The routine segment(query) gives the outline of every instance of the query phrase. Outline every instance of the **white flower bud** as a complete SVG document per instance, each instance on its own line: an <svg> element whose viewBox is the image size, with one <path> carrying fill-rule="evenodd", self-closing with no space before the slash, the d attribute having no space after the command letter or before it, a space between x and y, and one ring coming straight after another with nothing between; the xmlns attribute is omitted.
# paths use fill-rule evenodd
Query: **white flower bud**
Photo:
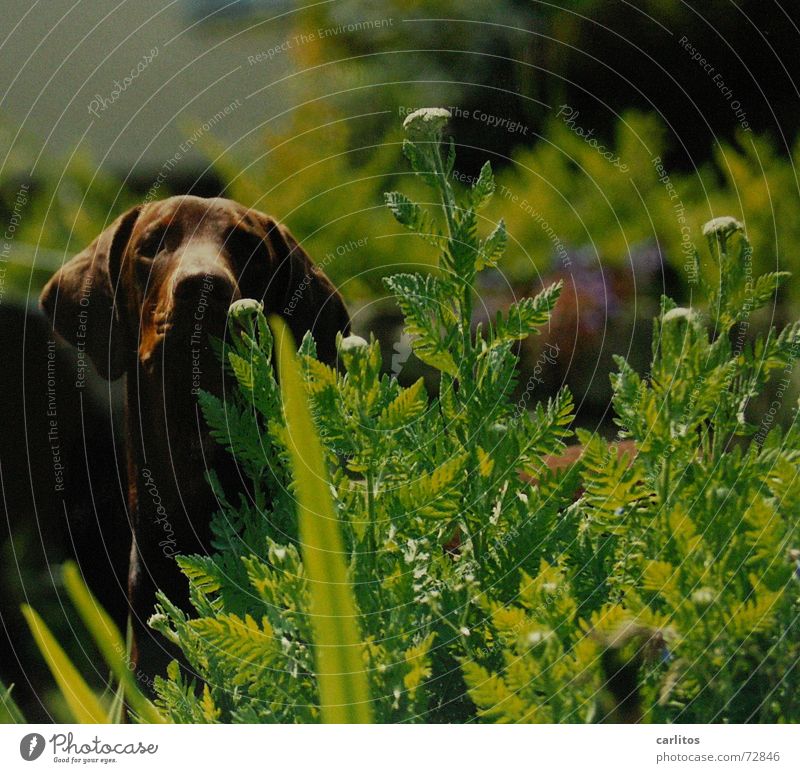
<svg viewBox="0 0 800 773"><path fill-rule="evenodd" d="M421 137L425 137L432 136L441 131L451 117L450 111L442 108L422 108L412 113L405 118L403 126L406 131L410 136Z"/></svg>
<svg viewBox="0 0 800 773"><path fill-rule="evenodd" d="M689 308L683 307L677 307L665 313L663 317L663 322L666 323L675 320L682 320L688 322L695 322L697 315L695 311Z"/></svg>
<svg viewBox="0 0 800 773"><path fill-rule="evenodd" d="M347 353L368 347L368 342L362 337L355 335L351 335L342 339L339 347L340 353Z"/></svg>
<svg viewBox="0 0 800 773"><path fill-rule="evenodd" d="M722 239L726 239L737 231L744 232L744 227L742 223L736 219L730 216L722 216L713 219L705 223L702 228L703 235L708 237L713 236Z"/></svg>
<svg viewBox="0 0 800 773"><path fill-rule="evenodd" d="M701 330L704 328L702 315L697 311L693 309L684 307L677 307L665 313L662 319L662 326L665 327L671 324L677 324L684 323L692 327L697 330Z"/></svg>
<svg viewBox="0 0 800 773"><path fill-rule="evenodd" d="M552 635L550 631L544 630L535 630L530 632L525 636L524 640L528 647L534 649L545 643L550 637Z"/></svg>
<svg viewBox="0 0 800 773"><path fill-rule="evenodd" d="M692 601L696 606L703 607L708 607L716 600L716 593L712 588L706 587L702 587L694 592L691 597Z"/></svg>
<svg viewBox="0 0 800 773"><path fill-rule="evenodd" d="M244 298L236 301L231 304L228 311L229 319L240 324L244 324L249 319L255 317L259 313L263 312L263 304L255 299L248 298Z"/></svg>

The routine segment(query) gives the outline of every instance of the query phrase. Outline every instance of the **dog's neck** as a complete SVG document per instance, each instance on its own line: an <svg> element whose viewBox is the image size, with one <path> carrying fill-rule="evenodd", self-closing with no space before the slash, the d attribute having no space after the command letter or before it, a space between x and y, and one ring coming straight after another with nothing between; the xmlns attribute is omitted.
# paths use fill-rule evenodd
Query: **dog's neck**
<svg viewBox="0 0 800 773"><path fill-rule="evenodd" d="M208 553L211 548L210 522L212 514L221 507L206 479L206 472L213 469L225 490L230 492L242 486L234 459L210 435L198 403L199 389L223 395L222 370L212 352L204 349L200 358L200 379L185 362L163 359L164 367L143 368L139 362L127 372L127 423L129 486L129 500L143 571L149 573L158 587L175 587L177 568L172 556L178 554Z"/></svg>

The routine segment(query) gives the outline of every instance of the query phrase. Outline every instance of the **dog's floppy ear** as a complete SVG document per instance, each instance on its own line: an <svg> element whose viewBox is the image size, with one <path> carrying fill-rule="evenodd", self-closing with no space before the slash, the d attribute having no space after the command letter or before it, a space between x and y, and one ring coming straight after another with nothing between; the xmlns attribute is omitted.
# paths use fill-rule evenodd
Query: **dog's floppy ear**
<svg viewBox="0 0 800 773"><path fill-rule="evenodd" d="M317 346L317 354L321 361L332 363L336 358L335 340L338 332L348 335L350 327L350 317L342 297L327 276L310 258L287 228L268 216L262 215L260 219L266 232L266 240L273 262L273 273L266 299L269 310L277 313L284 318L292 331L298 345L307 331L311 331Z"/></svg>
<svg viewBox="0 0 800 773"><path fill-rule="evenodd" d="M125 332L119 310L124 302L123 297L115 304L115 291L122 259L141 207L135 207L120 216L85 249L70 260L48 281L40 296L40 304L58 333L70 343L88 354L99 374L110 381L123 375L125 368Z"/></svg>

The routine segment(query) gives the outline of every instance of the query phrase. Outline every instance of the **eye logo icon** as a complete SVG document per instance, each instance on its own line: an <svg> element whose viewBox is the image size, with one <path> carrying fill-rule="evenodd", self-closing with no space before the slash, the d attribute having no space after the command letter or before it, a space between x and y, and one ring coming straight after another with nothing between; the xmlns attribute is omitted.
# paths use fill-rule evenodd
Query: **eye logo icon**
<svg viewBox="0 0 800 773"><path fill-rule="evenodd" d="M20 753L23 759L27 761L34 761L43 753L45 746L45 740L43 736L37 733L31 733L24 736L20 743Z"/></svg>

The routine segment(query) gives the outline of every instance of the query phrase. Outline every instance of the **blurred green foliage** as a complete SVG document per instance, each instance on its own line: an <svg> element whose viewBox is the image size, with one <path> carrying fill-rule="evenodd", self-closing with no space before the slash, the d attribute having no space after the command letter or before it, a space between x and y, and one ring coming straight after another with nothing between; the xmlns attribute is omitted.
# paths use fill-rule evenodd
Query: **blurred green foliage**
<svg viewBox="0 0 800 773"><path fill-rule="evenodd" d="M794 162L800 161L800 142L787 159L767 139L742 134L738 144L720 144L712 161L694 172L673 172L658 162L666 152L665 130L656 116L629 112L618 124L611 152L628 168L622 172L572 129L581 127L579 115L572 128L555 116L538 142L519 146L510 159L496 159L498 197L482 215L489 223L502 208L511 238L504 272L518 289L531 288L536 277L556 271L579 271L573 256L583 255L583 266L635 268L643 244L655 249L659 258L675 270L682 284L680 296L688 297L692 282L685 269L687 244L698 237L700 224L724 211L740 218L750 233L757 261L753 271L800 269L800 220L794 216L800 202ZM265 131L257 143L259 152L242 157L206 135L199 144L222 183L223 195L266 211L285 221L353 303L383 294L380 280L402 266L431 264L431 254L400 231L387 234L381 224L382 193L390 184L412 195L423 193L410 174L386 172L399 166L400 138L395 132L362 144L353 141L362 129L330 108L315 104L297 110L278 130ZM98 234L105 223L143 197L107 172L99 172L89 158L75 156L64 166L40 164L41 175L32 182L12 247L12 262L17 255L26 267L11 274L11 284L27 287L34 246L38 247L33 287L43 282L58 260L82 248ZM6 222L12 215L26 165L20 161L0 186L0 202ZM800 288L793 282L784 291L793 309L800 299ZM473 175L455 168L455 182L469 182ZM634 292L657 296L658 288L638 287ZM171 194L169 178L163 187L163 196Z"/></svg>
<svg viewBox="0 0 800 773"><path fill-rule="evenodd" d="M649 241L658 245L662 259L677 270L687 286L691 282L685 271L686 245L699 236L701 223L722 213L733 213L745 223L760 261L754 268L755 272L795 267L800 225L794 215L800 202L794 164L800 153L800 143L795 146L792 160L782 157L768 140L741 134L737 145L720 144L712 162L691 173L671 172L662 160L667 151L665 128L656 116L628 112L617 125L613 153L629 168L624 172L604 158L601 153L556 116L550 124L542 141L529 148L519 148L498 180L525 205L505 209L510 232L519 245L515 270L524 276L528 261L540 266L544 254L554 254L553 237L543 224L551 225L559 241L571 249L588 248L597 262L620 265L633 259L636 246ZM573 128L588 130L578 115Z"/></svg>

